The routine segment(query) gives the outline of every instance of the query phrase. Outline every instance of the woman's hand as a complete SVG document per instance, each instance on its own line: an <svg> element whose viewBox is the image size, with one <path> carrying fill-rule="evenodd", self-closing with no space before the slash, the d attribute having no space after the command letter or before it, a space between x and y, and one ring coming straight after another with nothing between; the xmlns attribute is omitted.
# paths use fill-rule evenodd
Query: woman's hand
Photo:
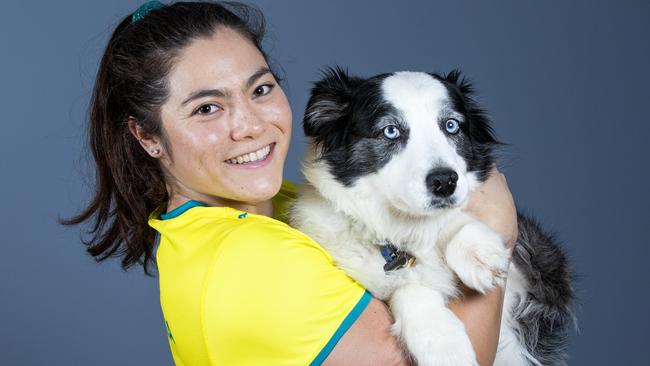
<svg viewBox="0 0 650 366"><path fill-rule="evenodd" d="M516 241L518 232L517 225L517 214L515 204L511 193L507 185L506 178L494 167L491 171L487 180L474 192L470 196L466 211L488 226L502 237L506 245L512 250Z"/></svg>

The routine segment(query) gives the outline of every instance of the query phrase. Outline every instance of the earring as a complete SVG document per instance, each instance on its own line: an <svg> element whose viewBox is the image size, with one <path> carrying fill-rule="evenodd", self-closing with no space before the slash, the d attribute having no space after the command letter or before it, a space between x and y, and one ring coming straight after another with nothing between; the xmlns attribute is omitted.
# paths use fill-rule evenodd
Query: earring
<svg viewBox="0 0 650 366"><path fill-rule="evenodd" d="M158 155L160 153L160 149L157 148L155 149L150 150L150 153L154 155Z"/></svg>

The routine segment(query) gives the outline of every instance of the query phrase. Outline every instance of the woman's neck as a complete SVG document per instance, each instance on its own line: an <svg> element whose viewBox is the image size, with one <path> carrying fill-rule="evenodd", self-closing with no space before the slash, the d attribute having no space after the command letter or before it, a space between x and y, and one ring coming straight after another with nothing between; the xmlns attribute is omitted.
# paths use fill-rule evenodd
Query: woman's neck
<svg viewBox="0 0 650 366"><path fill-rule="evenodd" d="M167 204L167 212L171 211L190 200L198 201L208 206L215 207L230 207L242 211L254 214L262 215L271 217L273 214L273 205L271 199L256 203L249 203L238 201L225 199L220 197L207 196L197 197L192 197L179 193L171 194Z"/></svg>

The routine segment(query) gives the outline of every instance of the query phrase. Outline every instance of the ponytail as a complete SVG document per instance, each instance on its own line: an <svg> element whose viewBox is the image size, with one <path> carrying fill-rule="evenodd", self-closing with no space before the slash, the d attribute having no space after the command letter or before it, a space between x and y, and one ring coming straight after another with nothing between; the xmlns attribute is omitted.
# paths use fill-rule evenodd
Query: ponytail
<svg viewBox="0 0 650 366"><path fill-rule="evenodd" d="M257 9L238 3L177 3L151 10L134 23L132 14L121 21L110 38L99 67L90 104L88 140L96 168L96 184L94 197L85 209L75 217L59 220L62 225L76 225L87 221L92 223L87 233L89 238L82 240L87 247L87 252L99 262L111 257L122 257L121 264L125 270L137 263L142 265L146 274L151 276L151 266L155 264L153 256L155 232L148 224L148 216L158 208L163 209L169 199L164 175L158 160L148 155L129 131L128 121L134 119L144 133L159 137L166 151L170 151L160 121L160 109L168 97L167 76L179 54L194 39L211 37L220 26L234 29L251 41L266 58L261 46L265 26L263 17Z"/></svg>

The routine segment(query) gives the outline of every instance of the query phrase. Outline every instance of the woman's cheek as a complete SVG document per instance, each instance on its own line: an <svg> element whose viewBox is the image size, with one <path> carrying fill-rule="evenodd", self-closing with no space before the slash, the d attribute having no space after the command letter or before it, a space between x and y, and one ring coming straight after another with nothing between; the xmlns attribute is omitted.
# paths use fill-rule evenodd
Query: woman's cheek
<svg viewBox="0 0 650 366"><path fill-rule="evenodd" d="M218 142L218 134L217 134L213 132L211 133L210 133L206 136L207 140L210 144L217 144Z"/></svg>
<svg viewBox="0 0 650 366"><path fill-rule="evenodd" d="M277 94L274 103L270 104L270 110L267 112L274 116L273 117L274 122L280 126L289 134L291 130L292 118L292 112L288 100L283 92Z"/></svg>

